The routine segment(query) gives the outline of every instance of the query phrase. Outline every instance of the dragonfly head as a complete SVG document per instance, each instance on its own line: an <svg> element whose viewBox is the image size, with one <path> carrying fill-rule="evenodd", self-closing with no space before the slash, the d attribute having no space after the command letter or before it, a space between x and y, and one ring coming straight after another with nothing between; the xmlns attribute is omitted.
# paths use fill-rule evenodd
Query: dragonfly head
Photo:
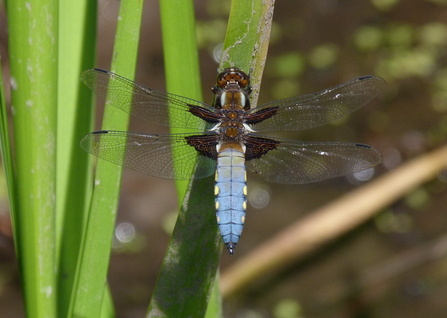
<svg viewBox="0 0 447 318"><path fill-rule="evenodd" d="M237 84L241 89L248 88L250 83L250 80L248 75L244 72L237 68L233 67L229 68L227 68L223 70L224 71L220 73L217 78L217 86L221 88L225 88L230 84Z"/></svg>

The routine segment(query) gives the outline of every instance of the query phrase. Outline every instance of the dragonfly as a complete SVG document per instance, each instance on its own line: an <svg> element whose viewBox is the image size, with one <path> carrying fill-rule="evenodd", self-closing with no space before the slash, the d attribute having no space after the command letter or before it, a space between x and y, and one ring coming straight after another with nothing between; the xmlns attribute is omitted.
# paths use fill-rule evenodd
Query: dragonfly
<svg viewBox="0 0 447 318"><path fill-rule="evenodd" d="M319 92L266 103L253 108L250 102L251 89L249 76L239 68L231 67L223 70L217 77L217 85L211 88L215 98L211 105L192 99L148 88L119 75L102 69L88 69L81 74L81 80L98 96L105 99L106 103L139 118L159 125L180 128L195 129L193 132L174 134L148 134L123 131L103 130L90 133L82 139L80 145L86 151L100 158L145 174L161 178L184 180L195 178L204 178L215 174L215 208L218 227L229 254L233 255L241 235L246 216L247 198L247 184L246 169L270 182L285 184L303 184L354 173L370 168L380 163L382 159L380 152L368 145L359 143L299 141L272 137L257 133L272 131L295 131L313 128L335 121L361 107L374 98L385 87L385 80L376 76L363 76Z"/></svg>

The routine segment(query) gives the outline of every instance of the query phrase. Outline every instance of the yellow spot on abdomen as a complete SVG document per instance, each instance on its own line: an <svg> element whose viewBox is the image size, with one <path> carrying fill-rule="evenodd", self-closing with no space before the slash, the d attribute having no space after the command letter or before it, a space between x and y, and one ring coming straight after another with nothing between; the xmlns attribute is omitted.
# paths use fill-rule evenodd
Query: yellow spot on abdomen
<svg viewBox="0 0 447 318"><path fill-rule="evenodd" d="M242 205L243 209L246 210L247 205L245 200Z"/></svg>
<svg viewBox="0 0 447 318"><path fill-rule="evenodd" d="M244 223L245 223L245 216L242 216L241 218L241 222Z"/></svg>
<svg viewBox="0 0 447 318"><path fill-rule="evenodd" d="M247 193L247 186L244 186L243 189L243 193L246 197Z"/></svg>
<svg viewBox="0 0 447 318"><path fill-rule="evenodd" d="M215 203L215 209L218 210L220 206L219 202L217 200Z"/></svg>
<svg viewBox="0 0 447 318"><path fill-rule="evenodd" d="M219 191L219 186L217 185L215 185L214 192L215 195L218 195Z"/></svg>

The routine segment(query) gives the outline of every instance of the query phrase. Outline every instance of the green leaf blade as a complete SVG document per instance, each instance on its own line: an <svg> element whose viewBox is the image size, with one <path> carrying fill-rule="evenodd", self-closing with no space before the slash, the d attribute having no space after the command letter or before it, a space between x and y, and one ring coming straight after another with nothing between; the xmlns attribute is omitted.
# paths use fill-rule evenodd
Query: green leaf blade
<svg viewBox="0 0 447 318"><path fill-rule="evenodd" d="M55 266L55 214L56 202L55 198L56 182L56 132L57 128L56 117L57 93L57 43L58 39L57 16L57 3L53 2L48 3L40 1L17 1L14 5L8 6L8 22L10 33L9 49L11 62L12 101L13 111L16 183L13 215L16 246L21 272L21 280L25 282L23 291L27 316L51 317L55 315L56 289Z"/></svg>
<svg viewBox="0 0 447 318"><path fill-rule="evenodd" d="M169 317L184 316L199 317L204 316L218 266L222 249L222 243L217 227L214 208L213 177L204 179L192 181L189 185L185 182L176 182L179 198L183 199L186 190L186 195L158 278L156 287L149 308L147 317L156 317L165 316ZM201 87L198 64L198 54L195 33L195 25L192 1L165 0L160 2L167 88L168 92L196 99L201 101ZM171 129L172 133L185 132Z"/></svg>
<svg viewBox="0 0 447 318"><path fill-rule="evenodd" d="M82 257L79 264L75 283L72 304L72 312L74 316L87 317L113 312L112 304L107 289L106 279L108 270L120 188L122 167L110 163L103 160L98 160L95 177L95 182L86 231L81 249ZM128 78L134 78L141 24L143 2L139 0L121 2L112 65L112 70ZM103 127L108 128L112 127L117 130L127 130L129 115L111 107L106 107L103 120Z"/></svg>

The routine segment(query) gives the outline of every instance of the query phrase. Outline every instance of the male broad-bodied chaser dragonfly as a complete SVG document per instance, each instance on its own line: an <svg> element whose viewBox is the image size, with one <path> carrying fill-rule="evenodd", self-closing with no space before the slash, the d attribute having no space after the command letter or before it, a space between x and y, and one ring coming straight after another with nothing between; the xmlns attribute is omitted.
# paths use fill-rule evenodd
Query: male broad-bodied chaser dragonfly
<svg viewBox="0 0 447 318"><path fill-rule="evenodd" d="M364 76L316 93L271 102L252 108L249 99L251 91L249 75L234 67L226 69L217 76L217 85L211 89L215 96L213 106L188 98L150 89L114 73L99 69L89 69L82 73L81 80L107 103L141 119L164 126L195 129L200 132L176 134L148 134L107 130L92 132L82 139L81 146L84 150L101 158L145 174L162 178L182 180L207 177L215 173L215 206L218 226L229 253L233 254L242 232L245 219L247 189L246 182L246 169L261 176L267 181L286 184L303 184L362 171L381 163L381 154L369 145L343 142L304 142L260 135L256 132L275 131L292 131L313 128L335 121L366 104L386 85L381 77ZM212 128L205 131L205 125Z"/></svg>

